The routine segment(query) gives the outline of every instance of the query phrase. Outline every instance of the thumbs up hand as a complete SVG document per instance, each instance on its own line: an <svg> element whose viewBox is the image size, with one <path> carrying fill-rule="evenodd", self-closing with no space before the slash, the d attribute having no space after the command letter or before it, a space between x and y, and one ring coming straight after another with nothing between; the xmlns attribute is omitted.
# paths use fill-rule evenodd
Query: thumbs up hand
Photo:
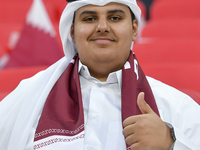
<svg viewBox="0 0 200 150"><path fill-rule="evenodd" d="M137 103L139 108L142 113L141 115L133 116L126 118L123 123L124 128L123 133L126 139L126 143L130 146L131 150L169 150L173 143L173 138L172 140L170 129L160 118L151 108L145 101L144 98L144 94L142 91L138 96Z"/></svg>

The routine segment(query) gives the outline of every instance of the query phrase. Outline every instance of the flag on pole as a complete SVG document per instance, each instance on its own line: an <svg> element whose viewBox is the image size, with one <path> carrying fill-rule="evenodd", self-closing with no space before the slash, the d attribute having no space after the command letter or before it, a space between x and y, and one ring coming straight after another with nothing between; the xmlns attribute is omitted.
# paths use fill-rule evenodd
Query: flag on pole
<svg viewBox="0 0 200 150"><path fill-rule="evenodd" d="M44 65L46 66L52 64L64 56L62 51L56 39L56 32L51 22L42 0L33 0L32 6L31 7L27 15L25 24L20 37L15 47L10 55L10 57L4 68L16 67Z"/></svg>

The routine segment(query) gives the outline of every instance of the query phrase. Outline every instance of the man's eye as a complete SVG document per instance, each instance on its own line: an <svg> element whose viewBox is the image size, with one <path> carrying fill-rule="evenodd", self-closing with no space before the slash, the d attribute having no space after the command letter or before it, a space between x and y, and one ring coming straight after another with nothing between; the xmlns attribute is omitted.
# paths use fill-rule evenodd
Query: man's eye
<svg viewBox="0 0 200 150"><path fill-rule="evenodd" d="M93 17L87 17L89 18L85 18L84 21L86 21L91 22L97 20Z"/></svg>
<svg viewBox="0 0 200 150"><path fill-rule="evenodd" d="M114 21L118 21L122 19L119 17L110 17L110 20Z"/></svg>

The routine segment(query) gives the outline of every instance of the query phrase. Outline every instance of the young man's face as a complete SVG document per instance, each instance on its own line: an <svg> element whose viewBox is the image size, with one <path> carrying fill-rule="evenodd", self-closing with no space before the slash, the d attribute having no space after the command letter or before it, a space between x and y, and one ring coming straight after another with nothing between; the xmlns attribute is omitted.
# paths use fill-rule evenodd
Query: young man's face
<svg viewBox="0 0 200 150"><path fill-rule="evenodd" d="M131 44L136 38L138 24L136 20L132 22L131 18L131 14L129 8L125 5L117 3L109 3L108 5L102 6L89 5L82 7L76 11L75 16L74 24L71 29L71 35L74 43L76 44L79 55L81 62L89 68L91 75L96 77L105 74L105 75L111 72L121 69L128 58L129 57Z"/></svg>

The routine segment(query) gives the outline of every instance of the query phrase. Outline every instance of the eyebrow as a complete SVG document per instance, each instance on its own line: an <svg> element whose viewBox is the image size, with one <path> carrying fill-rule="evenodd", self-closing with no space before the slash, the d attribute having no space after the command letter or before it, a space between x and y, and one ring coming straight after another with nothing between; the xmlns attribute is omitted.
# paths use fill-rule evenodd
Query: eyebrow
<svg viewBox="0 0 200 150"><path fill-rule="evenodd" d="M108 14L121 13L125 14L125 12L123 10L119 9L114 9L116 10L111 10L107 12ZM80 17L85 14L93 14L94 15L95 14L96 16L97 12L93 11L83 11L80 15Z"/></svg>
<svg viewBox="0 0 200 150"><path fill-rule="evenodd" d="M83 11L80 15L80 17L85 14L98 14L94 11Z"/></svg>
<svg viewBox="0 0 200 150"><path fill-rule="evenodd" d="M125 14L125 12L123 10L119 9L114 9L116 10L111 10L107 12L110 13L121 13Z"/></svg>

